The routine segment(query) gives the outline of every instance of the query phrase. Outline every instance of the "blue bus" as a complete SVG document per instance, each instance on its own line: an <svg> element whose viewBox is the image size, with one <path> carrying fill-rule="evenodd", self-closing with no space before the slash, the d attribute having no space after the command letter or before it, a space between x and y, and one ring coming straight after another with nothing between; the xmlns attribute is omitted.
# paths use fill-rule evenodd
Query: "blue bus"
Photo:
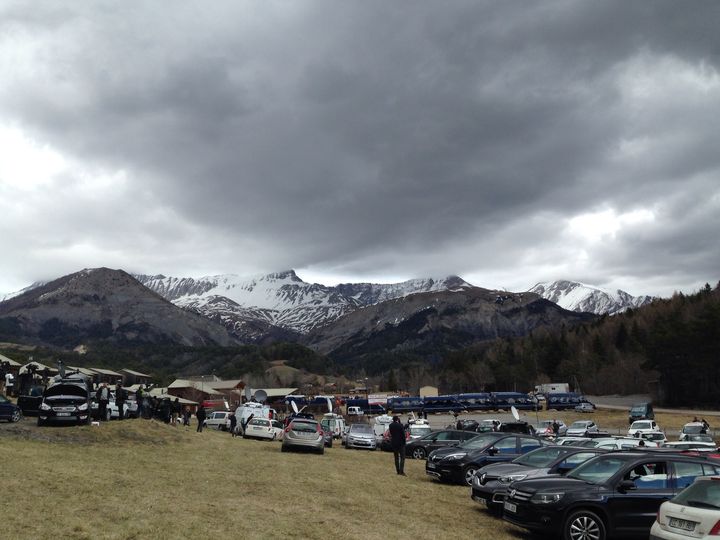
<svg viewBox="0 0 720 540"><path fill-rule="evenodd" d="M547 409L564 410L573 409L581 403L587 401L583 395L573 392L567 393L548 393L546 396Z"/></svg>
<svg viewBox="0 0 720 540"><path fill-rule="evenodd" d="M494 392L492 394L495 410L510 410L511 406L515 406L516 409L521 410L535 410L536 404L533 399L527 394L519 392Z"/></svg>
<svg viewBox="0 0 720 540"><path fill-rule="evenodd" d="M395 413L420 412L424 407L424 402L423 398L415 396L416 397L393 397L388 399L387 405L387 409Z"/></svg>
<svg viewBox="0 0 720 540"><path fill-rule="evenodd" d="M465 406L459 402L458 395L446 395L442 396L428 396L424 398L424 412L429 413L454 412L452 411L460 412L466 410Z"/></svg>
<svg viewBox="0 0 720 540"><path fill-rule="evenodd" d="M459 394L457 397L459 403L464 406L464 410L471 411L491 410L494 409L494 405L492 395L489 393L467 393L463 394Z"/></svg>
<svg viewBox="0 0 720 540"><path fill-rule="evenodd" d="M368 399L362 398L356 398L354 399L346 399L346 407L351 407L353 406L358 407L366 414L381 415L386 413L386 408L379 404L374 403L369 405Z"/></svg>

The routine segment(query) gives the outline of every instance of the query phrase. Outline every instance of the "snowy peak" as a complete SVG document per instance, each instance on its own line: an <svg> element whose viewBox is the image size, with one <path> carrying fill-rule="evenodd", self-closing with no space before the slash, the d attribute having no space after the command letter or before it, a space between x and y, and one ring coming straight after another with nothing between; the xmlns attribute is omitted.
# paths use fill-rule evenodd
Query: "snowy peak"
<svg viewBox="0 0 720 540"><path fill-rule="evenodd" d="M622 312L630 308L636 308L652 302L653 298L645 295L635 297L620 289L612 291L574 281L560 280L552 282L540 282L528 291L538 294L544 298L553 302L568 310L579 312L588 312L598 314L614 314Z"/></svg>

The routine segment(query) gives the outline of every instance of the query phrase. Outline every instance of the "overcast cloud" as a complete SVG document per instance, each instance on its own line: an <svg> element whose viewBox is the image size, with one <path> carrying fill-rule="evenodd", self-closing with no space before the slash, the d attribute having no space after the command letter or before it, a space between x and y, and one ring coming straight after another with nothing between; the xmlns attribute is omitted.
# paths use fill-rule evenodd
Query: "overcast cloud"
<svg viewBox="0 0 720 540"><path fill-rule="evenodd" d="M720 280L720 32L720 2L706 1L379 2L292 1L282 2L32 2L0 0L0 293L89 267L105 266L137 272L191 277L219 273L253 274L294 268L307 281L389 281L456 273L478 286L523 290L542 280L571 279L639 294L666 295Z"/></svg>

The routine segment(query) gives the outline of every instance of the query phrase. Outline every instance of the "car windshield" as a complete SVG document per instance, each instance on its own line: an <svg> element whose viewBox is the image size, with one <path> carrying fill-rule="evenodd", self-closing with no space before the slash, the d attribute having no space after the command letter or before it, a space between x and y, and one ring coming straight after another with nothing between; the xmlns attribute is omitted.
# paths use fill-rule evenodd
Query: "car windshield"
<svg viewBox="0 0 720 540"><path fill-rule="evenodd" d="M580 465L567 475L568 478L573 478L595 484L600 484L608 480L620 470L631 459L635 457L628 456L604 455L590 460Z"/></svg>
<svg viewBox="0 0 720 540"><path fill-rule="evenodd" d="M631 427L631 429L649 429L651 426L650 422L641 421L639 422L634 422Z"/></svg>
<svg viewBox="0 0 720 540"><path fill-rule="evenodd" d="M585 428L590 424L586 421L575 421L570 427L570 429L581 429Z"/></svg>
<svg viewBox="0 0 720 540"><path fill-rule="evenodd" d="M698 480L679 493L671 502L676 504L703 508L720 509L720 481L714 479L712 480Z"/></svg>
<svg viewBox="0 0 720 540"><path fill-rule="evenodd" d="M355 424L350 427L350 432L354 434L359 434L374 433L372 427L368 424Z"/></svg>
<svg viewBox="0 0 720 540"><path fill-rule="evenodd" d="M430 426L424 425L420 426L411 426L410 429L410 435L413 436L419 436L428 434L432 431L431 430Z"/></svg>
<svg viewBox="0 0 720 540"><path fill-rule="evenodd" d="M645 414L645 406L643 405L637 405L630 409L630 413L633 414Z"/></svg>
<svg viewBox="0 0 720 540"><path fill-rule="evenodd" d="M291 430L299 432L313 432L317 431L316 426L317 424L313 422L301 421L293 421L291 425Z"/></svg>
<svg viewBox="0 0 720 540"><path fill-rule="evenodd" d="M548 466L560 456L568 453L570 451L559 446L549 446L532 451L514 460L513 463L539 468Z"/></svg>
<svg viewBox="0 0 720 540"><path fill-rule="evenodd" d="M498 439L501 434L491 433L486 434L482 434L469 440L462 442L459 447L470 450L475 449L483 448Z"/></svg>
<svg viewBox="0 0 720 540"><path fill-rule="evenodd" d="M693 425L685 425L683 428L682 432L686 434L698 434L702 432L703 426L702 424L695 424Z"/></svg>

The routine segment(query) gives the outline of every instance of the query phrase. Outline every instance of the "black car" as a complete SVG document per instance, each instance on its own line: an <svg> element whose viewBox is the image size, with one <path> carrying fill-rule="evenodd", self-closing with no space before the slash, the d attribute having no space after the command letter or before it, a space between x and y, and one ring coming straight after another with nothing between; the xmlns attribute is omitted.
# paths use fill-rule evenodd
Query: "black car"
<svg viewBox="0 0 720 540"><path fill-rule="evenodd" d="M532 436L494 432L480 434L456 447L439 449L429 454L426 464L426 474L434 477L439 480L469 485L471 484L477 470L489 464L510 461L526 453L548 444L545 440Z"/></svg>
<svg viewBox="0 0 720 540"><path fill-rule="evenodd" d="M470 431L450 430L443 430L430 433L419 438L407 442L405 449L406 455L417 459L424 459L433 451L443 447L456 446L462 442L478 436L478 433Z"/></svg>
<svg viewBox="0 0 720 540"><path fill-rule="evenodd" d="M17 398L17 404L20 408L25 416L37 416L43 398L44 386L38 385L34 385L29 388L27 392Z"/></svg>
<svg viewBox="0 0 720 540"><path fill-rule="evenodd" d="M539 477L550 475L564 475L580 464L598 455L609 452L605 449L550 445L536 449L507 463L497 463L486 466L478 470L472 483L471 498L485 506L492 512L501 514L508 487L510 483L528 478Z"/></svg>
<svg viewBox="0 0 720 540"><path fill-rule="evenodd" d="M89 424L91 420L91 394L86 377L81 374L72 374L62 378L55 378L45 389L42 402L39 409L37 424L41 426L52 423L59 424Z"/></svg>
<svg viewBox="0 0 720 540"><path fill-rule="evenodd" d="M6 396L0 394L0 419L5 420L9 422L18 422L22 417L22 412L20 408L15 404L10 401Z"/></svg>
<svg viewBox="0 0 720 540"><path fill-rule="evenodd" d="M590 539L595 540L628 536L648 538L650 529L661 504L689 485L699 476L716 475L720 473L720 463L707 458L689 456L674 452L650 451L613 451L586 461L565 476L528 479L510 483L503 509L503 518L516 525L555 538L570 540Z"/></svg>
<svg viewBox="0 0 720 540"><path fill-rule="evenodd" d="M473 420L463 419L465 420L458 420L455 426L456 429L466 431L477 431L480 426L480 422Z"/></svg>
<svg viewBox="0 0 720 540"><path fill-rule="evenodd" d="M535 435L536 431L534 427L526 422L522 421L518 421L514 422L502 422L498 428L498 431L508 433L521 433L531 435Z"/></svg>

